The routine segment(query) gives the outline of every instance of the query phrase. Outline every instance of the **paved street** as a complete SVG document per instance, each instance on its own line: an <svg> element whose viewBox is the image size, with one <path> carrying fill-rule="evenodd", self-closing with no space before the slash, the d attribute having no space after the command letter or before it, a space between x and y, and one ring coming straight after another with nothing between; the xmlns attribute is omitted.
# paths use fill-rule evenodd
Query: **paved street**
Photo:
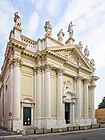
<svg viewBox="0 0 105 140"><path fill-rule="evenodd" d="M0 136L5 136L12 135L16 135L16 133L12 131L6 130L8 129L2 128L0 126Z"/></svg>
<svg viewBox="0 0 105 140"><path fill-rule="evenodd" d="M28 139L33 140L105 140L105 128L99 128L101 129L92 130L76 131L71 132L59 133L53 134L55 133L49 134L34 135L20 136L16 136L12 137L14 136L4 137L4 139L1 135L0 137L0 140L21 140L19 139L23 140L27 139L28 140Z"/></svg>

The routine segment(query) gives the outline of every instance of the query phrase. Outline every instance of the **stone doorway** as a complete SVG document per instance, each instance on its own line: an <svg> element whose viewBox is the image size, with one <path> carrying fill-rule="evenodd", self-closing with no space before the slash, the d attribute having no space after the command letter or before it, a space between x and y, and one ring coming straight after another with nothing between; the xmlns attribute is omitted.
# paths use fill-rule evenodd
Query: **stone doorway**
<svg viewBox="0 0 105 140"><path fill-rule="evenodd" d="M31 125L31 107L23 107L23 126L26 126Z"/></svg>
<svg viewBox="0 0 105 140"><path fill-rule="evenodd" d="M70 103L65 103L65 116L66 124L69 124L70 122Z"/></svg>

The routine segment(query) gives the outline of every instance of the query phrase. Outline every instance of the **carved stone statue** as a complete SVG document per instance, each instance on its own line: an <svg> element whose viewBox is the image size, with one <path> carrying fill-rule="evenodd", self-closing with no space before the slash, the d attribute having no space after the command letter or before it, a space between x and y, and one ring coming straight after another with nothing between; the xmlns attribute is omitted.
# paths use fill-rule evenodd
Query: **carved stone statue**
<svg viewBox="0 0 105 140"><path fill-rule="evenodd" d="M94 59L91 59L90 63L93 68L95 64L95 63Z"/></svg>
<svg viewBox="0 0 105 140"><path fill-rule="evenodd" d="M87 44L85 50L84 48L84 53L85 57L88 57L89 55L89 51L87 47Z"/></svg>
<svg viewBox="0 0 105 140"><path fill-rule="evenodd" d="M50 21L46 21L44 28L45 28L46 34L45 36L52 36L52 27L50 23Z"/></svg>
<svg viewBox="0 0 105 140"><path fill-rule="evenodd" d="M61 29L57 35L58 39L59 42L62 43L64 35L63 29Z"/></svg>
<svg viewBox="0 0 105 140"><path fill-rule="evenodd" d="M81 41L80 41L78 45L78 47L81 51L83 49L83 45Z"/></svg>
<svg viewBox="0 0 105 140"><path fill-rule="evenodd" d="M73 26L75 26L71 23L73 22L71 21L68 27L69 37L70 38L74 37L73 36Z"/></svg>
<svg viewBox="0 0 105 140"><path fill-rule="evenodd" d="M15 11L14 16L15 27L19 29L20 31L21 29L21 19L18 12L16 12Z"/></svg>

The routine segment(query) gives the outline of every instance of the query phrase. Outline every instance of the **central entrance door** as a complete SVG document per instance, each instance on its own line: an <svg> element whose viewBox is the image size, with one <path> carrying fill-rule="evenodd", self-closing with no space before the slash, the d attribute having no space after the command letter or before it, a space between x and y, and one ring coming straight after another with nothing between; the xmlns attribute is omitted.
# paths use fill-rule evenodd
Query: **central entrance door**
<svg viewBox="0 0 105 140"><path fill-rule="evenodd" d="M31 125L31 107L23 107L23 125L26 126Z"/></svg>
<svg viewBox="0 0 105 140"><path fill-rule="evenodd" d="M70 123L70 103L65 103L65 116L66 124Z"/></svg>

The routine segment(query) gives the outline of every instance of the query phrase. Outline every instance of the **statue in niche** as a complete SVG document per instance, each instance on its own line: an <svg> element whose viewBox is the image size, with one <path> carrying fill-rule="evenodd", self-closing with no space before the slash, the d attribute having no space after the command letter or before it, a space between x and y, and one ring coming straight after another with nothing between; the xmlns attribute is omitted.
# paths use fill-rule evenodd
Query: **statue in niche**
<svg viewBox="0 0 105 140"><path fill-rule="evenodd" d="M44 28L45 28L46 34L45 36L52 36L52 27L50 21L46 21Z"/></svg>
<svg viewBox="0 0 105 140"><path fill-rule="evenodd" d="M73 36L73 26L75 26L71 23L73 22L71 21L68 27L69 37L70 38L74 37Z"/></svg>
<svg viewBox="0 0 105 140"><path fill-rule="evenodd" d="M88 57L89 55L89 51L87 47L87 44L85 50L84 48L84 53L85 57Z"/></svg>
<svg viewBox="0 0 105 140"><path fill-rule="evenodd" d="M71 89L72 85L72 83L68 80L69 81L65 81L64 84L64 90L68 90L72 91L72 87Z"/></svg>
<svg viewBox="0 0 105 140"><path fill-rule="evenodd" d="M78 43L78 47L81 51L83 49L83 45L81 41Z"/></svg>
<svg viewBox="0 0 105 140"><path fill-rule="evenodd" d="M57 35L58 39L59 42L62 43L64 35L63 29L61 29Z"/></svg>
<svg viewBox="0 0 105 140"><path fill-rule="evenodd" d="M94 59L91 59L90 63L93 68L95 64L95 63Z"/></svg>
<svg viewBox="0 0 105 140"><path fill-rule="evenodd" d="M21 19L18 12L16 12L15 11L14 16L15 27L21 30Z"/></svg>

